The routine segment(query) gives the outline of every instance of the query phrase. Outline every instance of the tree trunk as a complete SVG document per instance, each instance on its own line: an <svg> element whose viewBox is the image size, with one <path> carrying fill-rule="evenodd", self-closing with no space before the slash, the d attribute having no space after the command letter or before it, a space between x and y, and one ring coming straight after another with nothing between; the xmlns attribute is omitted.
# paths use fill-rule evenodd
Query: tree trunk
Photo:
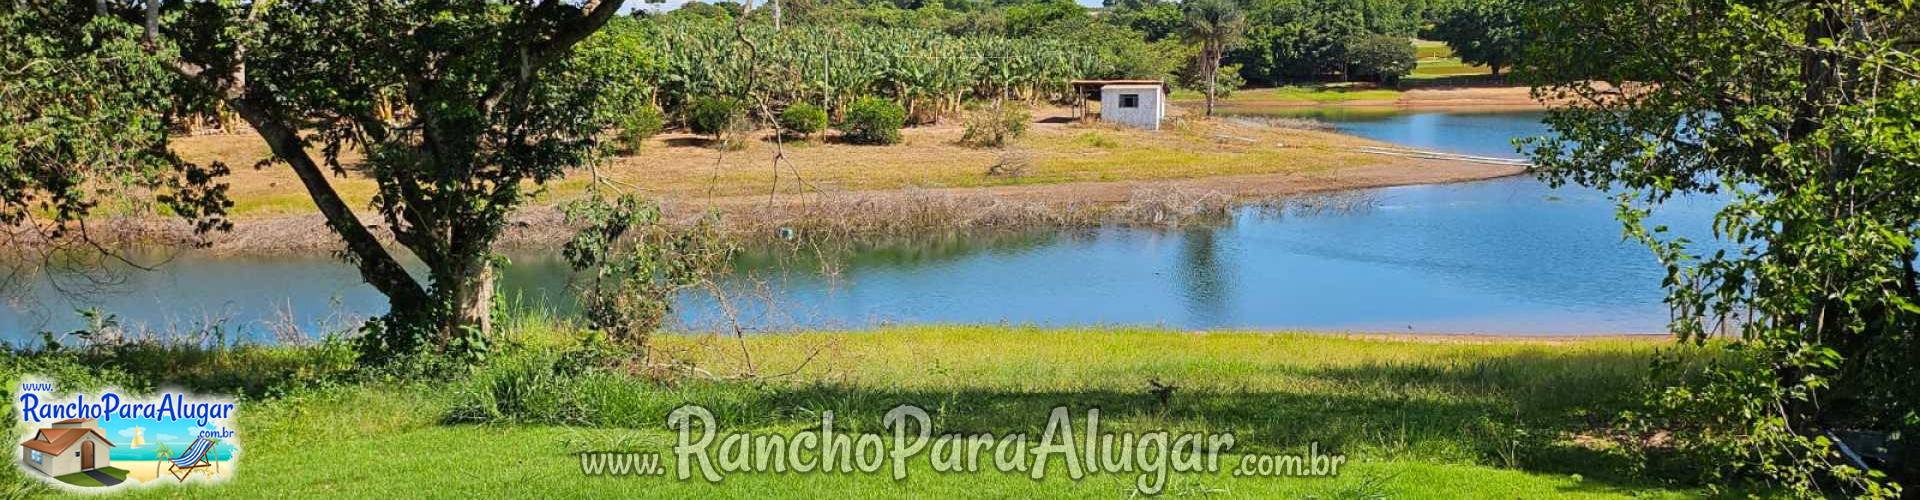
<svg viewBox="0 0 1920 500"><path fill-rule="evenodd" d="M440 284L451 289L443 292L450 302L452 309L442 333L449 340L455 335L475 334L485 338L492 333L492 300L494 296L495 277L490 259L482 257L462 264L456 269L451 270L452 281Z"/></svg>
<svg viewBox="0 0 1920 500"><path fill-rule="evenodd" d="M388 298L391 310L417 310L427 304L427 293L384 247L332 187L323 170L307 153L295 130L248 100L230 101L234 111L265 139L274 155L290 165L333 231L343 239L363 279Z"/></svg>
<svg viewBox="0 0 1920 500"><path fill-rule="evenodd" d="M1203 69L1206 73L1207 90L1206 105L1206 116L1210 118L1214 116L1215 110L1217 92L1216 89L1216 80L1218 69L1220 56L1218 51L1209 49L1209 53L1207 56L1207 61Z"/></svg>

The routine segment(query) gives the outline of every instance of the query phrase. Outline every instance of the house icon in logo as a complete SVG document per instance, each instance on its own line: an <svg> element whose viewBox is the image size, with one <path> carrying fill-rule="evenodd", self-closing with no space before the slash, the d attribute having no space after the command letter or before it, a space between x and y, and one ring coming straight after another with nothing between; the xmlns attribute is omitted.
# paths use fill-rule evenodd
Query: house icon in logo
<svg viewBox="0 0 1920 500"><path fill-rule="evenodd" d="M50 476L57 477L111 466L110 449L115 446L100 431L96 420L90 419L68 419L55 422L48 427L39 429L32 438L21 443L22 451L21 462L28 467Z"/></svg>

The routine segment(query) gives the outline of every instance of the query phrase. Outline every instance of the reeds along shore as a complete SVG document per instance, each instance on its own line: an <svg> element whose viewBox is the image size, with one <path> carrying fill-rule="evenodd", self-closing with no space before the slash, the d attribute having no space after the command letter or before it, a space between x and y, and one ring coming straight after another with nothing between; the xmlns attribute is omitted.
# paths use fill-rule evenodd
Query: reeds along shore
<svg viewBox="0 0 1920 500"><path fill-rule="evenodd" d="M741 241L799 238L842 241L933 232L972 231L1021 231L1109 225L1164 227L1225 223L1233 210L1244 207L1280 213L1366 210L1372 198L1361 192L1304 193L1253 198L1237 197L1216 190L1148 187L1136 189L1119 202L1072 200L1049 202L924 190L811 197L775 203L741 204L726 209L678 203L664 205L670 223L686 227L715 209L721 212L719 228L726 237ZM318 216L283 216L240 222L231 232L202 235L175 221L123 217L93 226L88 237L108 247L164 246L201 249L220 254L265 254L333 251L339 244ZM572 236L577 228L565 223L558 208L544 206L525 209L516 216L498 245L503 248L554 248ZM20 232L6 246L17 250L46 245L33 234Z"/></svg>

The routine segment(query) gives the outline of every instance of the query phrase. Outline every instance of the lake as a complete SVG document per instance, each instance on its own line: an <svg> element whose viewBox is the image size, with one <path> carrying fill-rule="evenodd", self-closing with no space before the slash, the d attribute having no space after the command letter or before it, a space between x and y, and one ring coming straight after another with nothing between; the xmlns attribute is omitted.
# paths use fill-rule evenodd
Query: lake
<svg viewBox="0 0 1920 500"><path fill-rule="evenodd" d="M751 332L909 323L994 323L1048 325L1144 325L1191 329L1295 329L1530 334L1654 333L1664 331L1668 316L1659 284L1664 273L1644 247L1622 240L1612 201L1602 192L1578 188L1552 189L1528 177L1478 182L1365 190L1371 209L1304 215L1242 209L1223 225L1169 229L1112 227L993 235L928 235L865 245L827 257L759 249L740 258L736 274L720 280L731 308L705 293L684 295L676 312L680 330L705 330L738 321ZM42 282L27 293L37 307L0 309L0 338L18 342L43 329L71 329L81 324L71 310L91 304L119 316L123 324L184 331L223 318L231 337L267 338L290 325L311 333L381 312L385 302L348 267L326 256L211 257L180 255L157 271L126 273L114 292L75 299ZM1335 123L1343 131L1411 147L1516 158L1511 139L1545 133L1539 113L1373 113L1301 111ZM512 255L501 286L514 303L567 309L566 268L553 253ZM1685 234L1703 234L1717 201L1682 199L1665 208L1659 219Z"/></svg>

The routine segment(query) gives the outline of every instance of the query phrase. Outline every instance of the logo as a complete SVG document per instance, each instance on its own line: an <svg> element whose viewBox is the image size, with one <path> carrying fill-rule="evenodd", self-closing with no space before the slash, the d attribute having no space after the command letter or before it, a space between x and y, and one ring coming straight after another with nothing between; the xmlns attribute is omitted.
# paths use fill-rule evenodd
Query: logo
<svg viewBox="0 0 1920 500"><path fill-rule="evenodd" d="M111 389L93 393L55 393L53 383L26 378L13 401L25 432L18 441L18 461L23 472L58 486L77 489L102 489L138 485L220 481L232 476L241 448L239 437L232 425L237 405L227 399L201 397L177 391L164 391L145 397L129 397Z"/></svg>

